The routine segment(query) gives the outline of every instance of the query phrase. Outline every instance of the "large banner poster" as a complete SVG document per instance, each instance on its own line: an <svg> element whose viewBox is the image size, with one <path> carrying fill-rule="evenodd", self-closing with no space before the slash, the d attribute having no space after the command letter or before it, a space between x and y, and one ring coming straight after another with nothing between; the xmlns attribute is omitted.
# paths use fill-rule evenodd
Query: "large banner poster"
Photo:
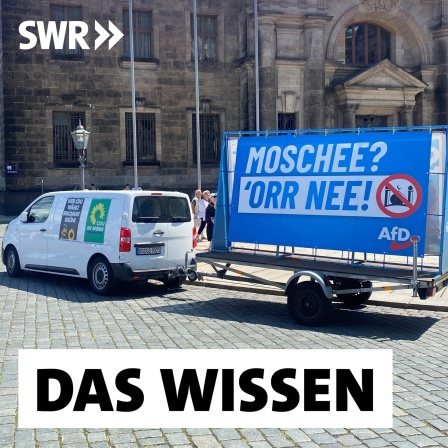
<svg viewBox="0 0 448 448"><path fill-rule="evenodd" d="M80 217L82 210L84 202L84 198L69 198L66 202L62 215L59 235L59 239L72 240L77 240L77 233Z"/></svg>
<svg viewBox="0 0 448 448"><path fill-rule="evenodd" d="M85 227L84 242L90 242L94 243L103 244L104 240L105 230L107 222L107 218L109 211L111 199L93 199L90 206L86 223Z"/></svg>
<svg viewBox="0 0 448 448"><path fill-rule="evenodd" d="M262 137L241 137L238 143L228 238L232 241L266 244L404 255L412 255L412 236L419 236L419 257L424 253L431 145L431 132L371 132L363 133Z"/></svg>

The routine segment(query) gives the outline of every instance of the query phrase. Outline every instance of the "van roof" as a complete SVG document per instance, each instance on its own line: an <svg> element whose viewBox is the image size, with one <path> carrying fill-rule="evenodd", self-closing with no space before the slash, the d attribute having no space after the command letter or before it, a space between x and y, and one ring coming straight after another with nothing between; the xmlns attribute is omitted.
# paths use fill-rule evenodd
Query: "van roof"
<svg viewBox="0 0 448 448"><path fill-rule="evenodd" d="M163 191L141 190L66 190L64 191L60 191L46 192L43 196L50 195L80 195L80 194L88 196L90 195L95 196L108 194L121 195L132 195L137 196L142 195L149 196L147 195L160 196L187 195L187 194L175 191Z"/></svg>

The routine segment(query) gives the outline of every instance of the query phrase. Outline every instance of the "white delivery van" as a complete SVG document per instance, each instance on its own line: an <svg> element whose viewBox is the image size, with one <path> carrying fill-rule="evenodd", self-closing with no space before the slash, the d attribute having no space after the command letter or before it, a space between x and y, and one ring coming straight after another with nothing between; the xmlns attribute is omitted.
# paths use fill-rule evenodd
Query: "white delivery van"
<svg viewBox="0 0 448 448"><path fill-rule="evenodd" d="M111 293L118 282L126 281L143 282L149 279L161 280L169 289L179 287L196 268L195 256L196 234L188 195L177 192L130 191L105 191L69 191L46 193L31 203L19 217L10 222L3 237L2 258L8 274L12 277L19 276L23 270L56 274L89 279L92 289L97 293L103 295Z"/></svg>

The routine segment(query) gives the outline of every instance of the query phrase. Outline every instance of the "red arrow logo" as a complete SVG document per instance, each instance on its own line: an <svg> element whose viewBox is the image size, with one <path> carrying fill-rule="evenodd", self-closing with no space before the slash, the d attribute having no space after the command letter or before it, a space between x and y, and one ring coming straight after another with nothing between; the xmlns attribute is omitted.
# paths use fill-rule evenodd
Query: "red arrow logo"
<svg viewBox="0 0 448 448"><path fill-rule="evenodd" d="M397 243L396 241L392 241L390 245L390 249L396 251L402 250L412 245L413 243L413 242L409 240L403 243Z"/></svg>
<svg viewBox="0 0 448 448"><path fill-rule="evenodd" d="M412 236L409 240L403 243L397 243L396 241L392 241L390 245L390 249L396 251L402 250L410 246L416 241L420 241L420 238L417 236Z"/></svg>

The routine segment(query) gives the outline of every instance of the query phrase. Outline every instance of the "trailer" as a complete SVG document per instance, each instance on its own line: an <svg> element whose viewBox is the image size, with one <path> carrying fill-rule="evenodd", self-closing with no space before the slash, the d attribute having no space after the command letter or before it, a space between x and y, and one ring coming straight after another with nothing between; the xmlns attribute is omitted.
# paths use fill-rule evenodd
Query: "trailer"
<svg viewBox="0 0 448 448"><path fill-rule="evenodd" d="M223 134L216 213L211 251L197 254L197 261L210 264L219 278L235 272L247 279L283 288L291 316L301 325L322 325L337 301L356 306L367 302L374 291L408 289L423 301L448 284L448 247L446 144L447 126L427 127L334 129L281 131L227 132ZM291 271L287 285L258 277L243 270L245 265ZM188 279L193 281L206 275L192 272Z"/></svg>

